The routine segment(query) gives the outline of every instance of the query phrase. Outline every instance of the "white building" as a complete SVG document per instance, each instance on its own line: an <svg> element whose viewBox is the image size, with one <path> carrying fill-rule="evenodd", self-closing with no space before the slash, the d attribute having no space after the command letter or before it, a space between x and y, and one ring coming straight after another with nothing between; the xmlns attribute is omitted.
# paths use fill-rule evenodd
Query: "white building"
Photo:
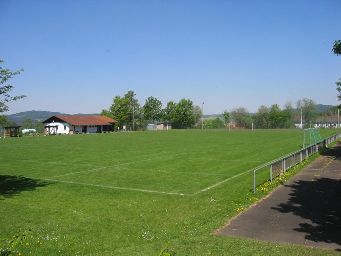
<svg viewBox="0 0 341 256"><path fill-rule="evenodd" d="M45 129L45 134L50 135L62 134L85 133L97 133L108 132L113 131L114 125L117 122L111 118L105 116L97 115L57 115L51 117L44 121L43 121Z"/></svg>
<svg viewBox="0 0 341 256"><path fill-rule="evenodd" d="M170 124L166 123L160 123L156 124L148 124L146 128L149 131L153 131L166 130L170 130L172 128Z"/></svg>

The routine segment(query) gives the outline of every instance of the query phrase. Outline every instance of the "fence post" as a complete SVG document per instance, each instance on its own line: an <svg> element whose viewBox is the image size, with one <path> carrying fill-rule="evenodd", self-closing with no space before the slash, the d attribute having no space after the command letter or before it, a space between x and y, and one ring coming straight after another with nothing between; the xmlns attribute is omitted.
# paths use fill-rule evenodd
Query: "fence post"
<svg viewBox="0 0 341 256"><path fill-rule="evenodd" d="M301 158L303 158L302 153L302 151L300 151L300 161L301 163L303 159Z"/></svg>
<svg viewBox="0 0 341 256"><path fill-rule="evenodd" d="M273 168L271 164L270 167L270 179L271 183L273 179L272 167Z"/></svg>
<svg viewBox="0 0 341 256"><path fill-rule="evenodd" d="M286 159L283 159L283 167L285 173L286 170Z"/></svg>

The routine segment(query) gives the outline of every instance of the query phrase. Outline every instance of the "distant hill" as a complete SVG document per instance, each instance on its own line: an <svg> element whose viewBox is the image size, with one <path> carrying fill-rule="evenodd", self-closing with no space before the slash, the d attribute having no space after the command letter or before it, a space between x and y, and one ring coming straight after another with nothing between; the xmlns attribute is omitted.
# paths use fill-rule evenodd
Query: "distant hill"
<svg viewBox="0 0 341 256"><path fill-rule="evenodd" d="M59 112L45 111L39 111L31 110L33 111L28 111L16 113L15 114L7 115L6 116L9 120L19 125L25 120L27 119L31 119L34 122L41 122L47 119L52 116L57 115L70 115L68 114L63 113ZM79 115L96 115L94 114L76 114Z"/></svg>
<svg viewBox="0 0 341 256"><path fill-rule="evenodd" d="M330 105L317 104L316 106L317 112L322 113L322 112L326 112L331 109L334 108L336 108L336 106Z"/></svg>
<svg viewBox="0 0 341 256"><path fill-rule="evenodd" d="M51 116L55 115L59 115L63 114L59 112L43 111L35 111L34 110L30 111L20 112L18 113L5 116L11 121L14 122L19 125L26 119L30 119L33 121L37 122L41 122L45 120Z"/></svg>

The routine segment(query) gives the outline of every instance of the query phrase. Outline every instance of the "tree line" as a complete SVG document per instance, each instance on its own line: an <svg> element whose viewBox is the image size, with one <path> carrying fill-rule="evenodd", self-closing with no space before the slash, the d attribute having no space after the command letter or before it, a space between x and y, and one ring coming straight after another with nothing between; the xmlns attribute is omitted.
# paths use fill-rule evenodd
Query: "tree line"
<svg viewBox="0 0 341 256"><path fill-rule="evenodd" d="M141 106L136 97L135 91L129 91L122 96L115 96L109 109L102 110L101 114L112 118L117 121L116 126L122 129L123 126L130 130L138 130L145 129L147 124L154 124L162 122L171 124L173 128L182 129L193 128L201 118L202 114L200 107L194 105L190 99L182 99L178 102L173 101L169 101L164 108L160 100L152 96L148 97L142 106Z"/></svg>
<svg viewBox="0 0 341 256"><path fill-rule="evenodd" d="M234 109L230 112L230 116L235 126L242 128L251 128L253 124L255 128L269 129L282 128L293 128L295 123L300 122L301 114L302 116L303 122L307 125L315 121L318 115L315 102L312 100L307 98L303 98L297 102L295 109L290 102L286 104L282 109L278 104L274 104L270 106L261 105L258 109L256 113L252 114L248 112L246 108L241 107Z"/></svg>

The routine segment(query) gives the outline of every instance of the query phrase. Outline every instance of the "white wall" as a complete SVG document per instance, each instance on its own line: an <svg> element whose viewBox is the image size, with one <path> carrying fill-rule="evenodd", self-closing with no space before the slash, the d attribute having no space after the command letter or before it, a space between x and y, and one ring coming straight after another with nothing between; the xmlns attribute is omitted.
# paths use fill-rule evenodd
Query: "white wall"
<svg viewBox="0 0 341 256"><path fill-rule="evenodd" d="M57 128L56 130L53 128L45 128L45 133L48 133L50 129L51 134L69 134L70 129L69 124L65 123L54 122L50 123L44 125L46 126L57 126Z"/></svg>

